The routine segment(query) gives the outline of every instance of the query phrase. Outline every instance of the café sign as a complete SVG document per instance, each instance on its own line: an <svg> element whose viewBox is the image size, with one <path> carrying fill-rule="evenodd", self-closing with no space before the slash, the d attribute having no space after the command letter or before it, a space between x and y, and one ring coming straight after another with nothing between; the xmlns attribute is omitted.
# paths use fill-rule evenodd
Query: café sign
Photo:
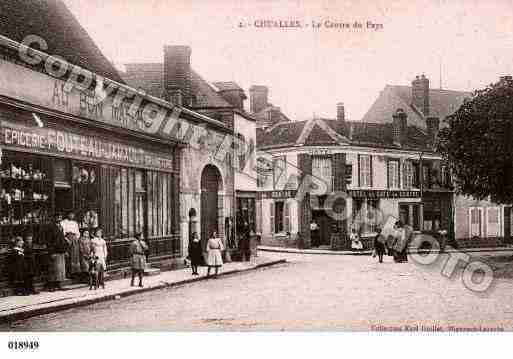
<svg viewBox="0 0 513 359"><path fill-rule="evenodd" d="M296 195L297 191L295 190L276 190L272 191L265 191L257 192L257 195L262 199L277 199L294 198Z"/></svg>
<svg viewBox="0 0 513 359"><path fill-rule="evenodd" d="M355 198L369 198L373 199L386 198L421 198L420 191L410 190L349 190L348 193L350 197Z"/></svg>

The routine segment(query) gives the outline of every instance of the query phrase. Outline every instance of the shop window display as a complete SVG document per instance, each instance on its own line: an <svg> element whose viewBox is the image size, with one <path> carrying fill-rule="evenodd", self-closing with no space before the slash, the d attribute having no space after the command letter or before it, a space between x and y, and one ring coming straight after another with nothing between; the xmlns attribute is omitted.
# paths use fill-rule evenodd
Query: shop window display
<svg viewBox="0 0 513 359"><path fill-rule="evenodd" d="M49 160L39 156L16 153L8 151L3 151L1 162L0 179L0 245L6 246L9 239L29 233L33 233L35 244L44 243L45 225L50 224L52 209L52 189L50 165Z"/></svg>

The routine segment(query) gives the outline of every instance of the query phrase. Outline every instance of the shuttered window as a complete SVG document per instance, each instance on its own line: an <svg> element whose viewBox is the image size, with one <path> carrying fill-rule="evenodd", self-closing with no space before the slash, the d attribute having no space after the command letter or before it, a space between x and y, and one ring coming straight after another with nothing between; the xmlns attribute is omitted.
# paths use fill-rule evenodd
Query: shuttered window
<svg viewBox="0 0 513 359"><path fill-rule="evenodd" d="M332 160L330 156L312 156L312 174L318 181L319 179L325 183L328 189L327 191L330 192L332 183Z"/></svg>
<svg viewBox="0 0 513 359"><path fill-rule="evenodd" d="M282 189L283 185L285 184L286 178L286 156L279 156L281 157L273 158L273 188L278 190Z"/></svg>
<svg viewBox="0 0 513 359"><path fill-rule="evenodd" d="M388 160L388 171L387 169L388 187L390 188L400 188L399 171L399 161L397 160Z"/></svg>
<svg viewBox="0 0 513 359"><path fill-rule="evenodd" d="M290 206L288 202L284 202L284 231L286 232L290 232Z"/></svg>
<svg viewBox="0 0 513 359"><path fill-rule="evenodd" d="M275 209L274 202L271 202L270 205L270 233L274 233L275 231Z"/></svg>
<svg viewBox="0 0 513 359"><path fill-rule="evenodd" d="M360 155L358 156L359 168L359 186L362 187L372 187L372 156L368 155Z"/></svg>
<svg viewBox="0 0 513 359"><path fill-rule="evenodd" d="M414 168L413 164L411 160L405 160L403 163L403 188L407 188L406 189L414 187L414 181L415 183L414 176Z"/></svg>
<svg viewBox="0 0 513 359"><path fill-rule="evenodd" d="M470 237L472 237L476 236L481 237L482 235L482 208L476 207L473 207L469 208L469 233Z"/></svg>
<svg viewBox="0 0 513 359"><path fill-rule="evenodd" d="M497 237L501 236L501 211L500 207L488 207L487 210L487 233L488 237Z"/></svg>

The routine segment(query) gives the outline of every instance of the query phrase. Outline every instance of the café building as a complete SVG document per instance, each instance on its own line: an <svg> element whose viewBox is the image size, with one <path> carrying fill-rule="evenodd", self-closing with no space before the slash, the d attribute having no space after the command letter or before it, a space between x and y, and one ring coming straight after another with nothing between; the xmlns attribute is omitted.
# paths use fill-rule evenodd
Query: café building
<svg viewBox="0 0 513 359"><path fill-rule="evenodd" d="M408 123L408 115L404 109L398 107L388 123L375 123L353 122L345 119L343 104L338 104L336 119L313 119L308 121L279 123L257 132L259 180L258 213L262 213L258 220L263 244L338 249L350 249L349 234L353 229L360 234L365 248L369 248L378 228L383 226L386 222L399 220L403 223L411 225L416 231L435 232L442 229L451 230L453 193L447 170L433 146L439 123L437 118L429 119L424 129Z"/></svg>

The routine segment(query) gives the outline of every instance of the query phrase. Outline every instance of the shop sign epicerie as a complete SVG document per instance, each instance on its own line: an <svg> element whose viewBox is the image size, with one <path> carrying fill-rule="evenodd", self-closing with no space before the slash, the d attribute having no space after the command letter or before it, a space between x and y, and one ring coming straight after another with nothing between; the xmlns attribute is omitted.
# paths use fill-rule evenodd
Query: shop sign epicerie
<svg viewBox="0 0 513 359"><path fill-rule="evenodd" d="M6 146L21 147L34 150L39 153L42 152L64 154L85 159L95 159L124 164L129 164L155 168L161 170L173 170L173 165L172 159L163 157L136 147L126 145L110 141L108 142L102 140L95 137L76 134L65 131L60 131L47 128L27 128L19 126L9 126L3 121L1 129L1 143Z"/></svg>

